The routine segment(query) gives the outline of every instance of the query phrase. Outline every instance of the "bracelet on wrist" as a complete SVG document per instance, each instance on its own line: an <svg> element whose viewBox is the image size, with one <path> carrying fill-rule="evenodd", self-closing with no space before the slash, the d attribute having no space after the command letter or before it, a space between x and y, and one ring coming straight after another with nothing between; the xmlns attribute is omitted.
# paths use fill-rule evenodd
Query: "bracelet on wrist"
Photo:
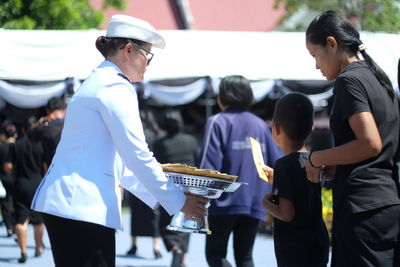
<svg viewBox="0 0 400 267"><path fill-rule="evenodd" d="M311 160L311 157L313 152L310 152L308 159L309 163L310 163L311 167L319 169L321 169L321 167L319 166L314 165Z"/></svg>

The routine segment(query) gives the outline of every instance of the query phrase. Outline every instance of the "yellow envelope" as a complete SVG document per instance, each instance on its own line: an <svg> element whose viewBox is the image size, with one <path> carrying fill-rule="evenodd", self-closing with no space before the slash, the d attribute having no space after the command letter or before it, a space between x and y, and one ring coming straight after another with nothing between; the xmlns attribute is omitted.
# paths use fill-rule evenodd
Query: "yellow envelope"
<svg viewBox="0 0 400 267"><path fill-rule="evenodd" d="M262 153L262 150L260 142L259 142L255 139L251 137L249 139L252 152L253 158L259 177L267 182L268 182L268 175L264 172L263 168L265 165Z"/></svg>

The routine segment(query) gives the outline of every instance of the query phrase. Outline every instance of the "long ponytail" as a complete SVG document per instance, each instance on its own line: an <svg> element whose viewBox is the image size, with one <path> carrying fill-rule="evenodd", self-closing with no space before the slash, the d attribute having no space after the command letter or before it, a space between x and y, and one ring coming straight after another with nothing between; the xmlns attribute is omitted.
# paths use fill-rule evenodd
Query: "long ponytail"
<svg viewBox="0 0 400 267"><path fill-rule="evenodd" d="M398 82L398 87L400 91L400 60L399 58L398 65L398 78L397 76Z"/></svg>
<svg viewBox="0 0 400 267"><path fill-rule="evenodd" d="M381 84L382 86L386 88L387 92L393 101L394 97L394 90L391 82L389 78L386 74L367 53L364 49L359 49L359 51L363 57L365 61L378 80Z"/></svg>

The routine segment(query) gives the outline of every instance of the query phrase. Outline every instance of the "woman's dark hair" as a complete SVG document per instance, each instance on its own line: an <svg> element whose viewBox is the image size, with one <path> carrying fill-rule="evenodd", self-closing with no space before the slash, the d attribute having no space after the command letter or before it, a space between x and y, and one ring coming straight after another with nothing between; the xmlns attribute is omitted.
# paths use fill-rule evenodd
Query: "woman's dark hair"
<svg viewBox="0 0 400 267"><path fill-rule="evenodd" d="M161 131L160 126L157 122L152 111L146 107L145 106L141 106L139 110L139 113L142 124L144 128L148 128L150 130L155 133L156 137L157 136L159 135Z"/></svg>
<svg viewBox="0 0 400 267"><path fill-rule="evenodd" d="M170 109L172 110L166 110L163 115L162 117L162 121L161 123L163 128L166 130L168 134L175 134L183 130L183 120L180 111Z"/></svg>
<svg viewBox="0 0 400 267"><path fill-rule="evenodd" d="M300 93L289 93L278 100L275 106L273 117L273 122L279 124L285 132L290 139L294 141L303 142L307 138L311 131L313 126L314 116L314 112L313 105L309 98L305 95Z"/></svg>
<svg viewBox="0 0 400 267"><path fill-rule="evenodd" d="M227 76L222 79L219 88L219 99L222 104L230 108L241 108L248 109L253 103L253 93L251 88L250 83L246 78L240 75L233 75L231 76Z"/></svg>
<svg viewBox="0 0 400 267"><path fill-rule="evenodd" d="M115 37L109 37L101 36L96 39L96 44L95 42L96 47L105 58L109 56L115 55L118 50L124 48L126 44L130 41L140 46L144 46L145 42L139 40Z"/></svg>
<svg viewBox="0 0 400 267"><path fill-rule="evenodd" d="M385 88L392 99L394 98L394 91L390 80L385 73L366 52L360 37L359 33L348 20L334 11L326 11L315 18L310 24L306 32L306 40L312 44L324 46L327 44L327 37L331 36L335 38L339 45L347 52L351 55L357 56L357 53L360 52L369 67L383 87Z"/></svg>
<svg viewBox="0 0 400 267"><path fill-rule="evenodd" d="M7 138L13 137L17 132L17 128L14 123L10 120L5 120L2 124L2 132L5 134Z"/></svg>

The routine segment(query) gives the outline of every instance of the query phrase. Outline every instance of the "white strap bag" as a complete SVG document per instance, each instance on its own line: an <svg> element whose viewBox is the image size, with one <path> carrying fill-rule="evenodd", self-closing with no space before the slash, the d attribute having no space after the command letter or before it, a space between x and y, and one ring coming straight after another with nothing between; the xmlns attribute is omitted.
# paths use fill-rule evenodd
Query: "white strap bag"
<svg viewBox="0 0 400 267"><path fill-rule="evenodd" d="M4 186L3 185L2 181L0 179L0 198L5 198L6 196L6 190Z"/></svg>

